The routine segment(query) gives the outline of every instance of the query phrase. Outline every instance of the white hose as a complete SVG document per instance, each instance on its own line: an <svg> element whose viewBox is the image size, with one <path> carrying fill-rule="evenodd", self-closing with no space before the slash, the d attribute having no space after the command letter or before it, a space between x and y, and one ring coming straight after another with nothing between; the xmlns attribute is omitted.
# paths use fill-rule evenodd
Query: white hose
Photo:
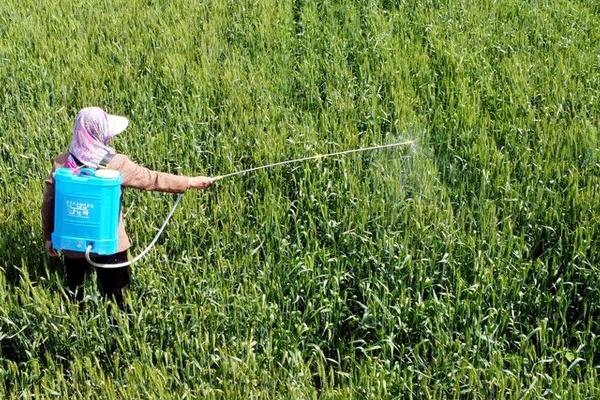
<svg viewBox="0 0 600 400"><path fill-rule="evenodd" d="M224 175L217 176L212 178L215 181L230 177L236 176L263 169L266 169L279 166L316 159L320 159L328 157L366 151L376 150L393 147L397 147L412 144L415 142L410 140L408 141L394 143L360 148L324 154L319 154L307 157L283 161L261 166L234 172Z"/></svg>
<svg viewBox="0 0 600 400"><path fill-rule="evenodd" d="M218 176L211 178L215 181L230 177L236 176L259 170L315 159L320 159L328 157L366 151L375 150L406 145L413 144L413 141L406 141L394 143L367 147L324 154L318 154L313 156L284 161L257 167L247 169L223 175ZM90 244L86 249L85 257L89 264L99 268L119 268L128 266L136 262L145 256L152 248L164 230L182 198L182 194L178 194L177 198L172 208L166 218L163 224L149 245L138 255L130 261L116 264L105 264L97 263L91 260L90 255L93 245Z"/></svg>
<svg viewBox="0 0 600 400"><path fill-rule="evenodd" d="M136 262L145 256L149 252L156 242L164 230L166 226L171 218L179 203L182 197L181 192L177 197L175 202L172 208L166 218L163 224L157 233L154 238L150 243L141 253L131 260L127 262L120 263L114 264L105 264L97 263L91 260L90 255L93 245L88 245L85 253L85 257L89 264L99 268L119 268L128 266Z"/></svg>

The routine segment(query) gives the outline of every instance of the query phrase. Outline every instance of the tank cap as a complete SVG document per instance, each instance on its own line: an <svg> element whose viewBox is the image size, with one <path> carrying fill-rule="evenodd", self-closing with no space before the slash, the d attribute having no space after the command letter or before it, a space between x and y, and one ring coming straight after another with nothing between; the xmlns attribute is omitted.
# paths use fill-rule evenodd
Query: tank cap
<svg viewBox="0 0 600 400"><path fill-rule="evenodd" d="M113 179L118 177L120 173L116 170L106 169L100 169L102 170L97 170L95 174L96 177L101 178Z"/></svg>

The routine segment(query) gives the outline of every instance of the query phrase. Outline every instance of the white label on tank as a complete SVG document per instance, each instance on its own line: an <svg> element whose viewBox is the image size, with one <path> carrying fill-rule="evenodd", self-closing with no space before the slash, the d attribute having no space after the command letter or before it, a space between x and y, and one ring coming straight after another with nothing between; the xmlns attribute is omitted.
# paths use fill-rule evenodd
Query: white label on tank
<svg viewBox="0 0 600 400"><path fill-rule="evenodd" d="M79 202L75 201L67 200L66 203L68 215L73 217L84 218L89 218L90 210L94 208L94 204L92 203Z"/></svg>

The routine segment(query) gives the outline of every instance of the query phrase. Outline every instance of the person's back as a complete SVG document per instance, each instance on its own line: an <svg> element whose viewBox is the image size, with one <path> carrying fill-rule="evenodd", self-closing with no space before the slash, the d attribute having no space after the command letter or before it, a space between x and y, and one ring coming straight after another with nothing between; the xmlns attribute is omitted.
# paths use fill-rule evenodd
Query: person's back
<svg viewBox="0 0 600 400"><path fill-rule="evenodd" d="M54 158L52 172L61 167L76 169L83 167L92 168L105 168L119 171L123 177L122 186L145 190L177 193L181 193L191 188L203 189L214 183L211 178L204 176L188 177L150 170L133 162L126 156L118 153L108 145L113 137L127 128L129 122L126 118L107 114L104 110L96 107L89 107L81 110L76 117L72 140L68 152L63 153ZM97 269L99 287L102 294L108 298L114 298L120 308L124 307L122 290L130 283L130 267ZM66 284L73 299L79 301L83 299L83 283L86 273L90 268L82 252L70 252L64 252ZM46 179L42 207L42 229L46 249L50 256L54 257L58 256L51 243L51 236L54 226L54 180L52 174ZM124 219L122 213L119 218L117 253L103 256L93 255L92 260L104 264L114 264L127 261L128 253L131 243L125 229Z"/></svg>

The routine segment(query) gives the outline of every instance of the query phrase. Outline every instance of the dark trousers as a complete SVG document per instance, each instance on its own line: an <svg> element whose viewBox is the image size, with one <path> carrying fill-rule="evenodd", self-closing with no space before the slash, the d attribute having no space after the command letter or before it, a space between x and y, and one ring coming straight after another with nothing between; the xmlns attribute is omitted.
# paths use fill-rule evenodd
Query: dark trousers
<svg viewBox="0 0 600 400"><path fill-rule="evenodd" d="M105 298L115 301L121 310L125 310L125 305L123 297L123 289L127 287L130 283L130 269L128 266L117 268L95 268L100 292ZM73 258L65 257L64 261L67 287L73 300L77 302L81 305L84 295L84 290L83 285L86 274L91 270L91 266L85 258ZM90 258L95 262L105 264L116 264L128 261L128 251L123 251L112 255L96 256Z"/></svg>

